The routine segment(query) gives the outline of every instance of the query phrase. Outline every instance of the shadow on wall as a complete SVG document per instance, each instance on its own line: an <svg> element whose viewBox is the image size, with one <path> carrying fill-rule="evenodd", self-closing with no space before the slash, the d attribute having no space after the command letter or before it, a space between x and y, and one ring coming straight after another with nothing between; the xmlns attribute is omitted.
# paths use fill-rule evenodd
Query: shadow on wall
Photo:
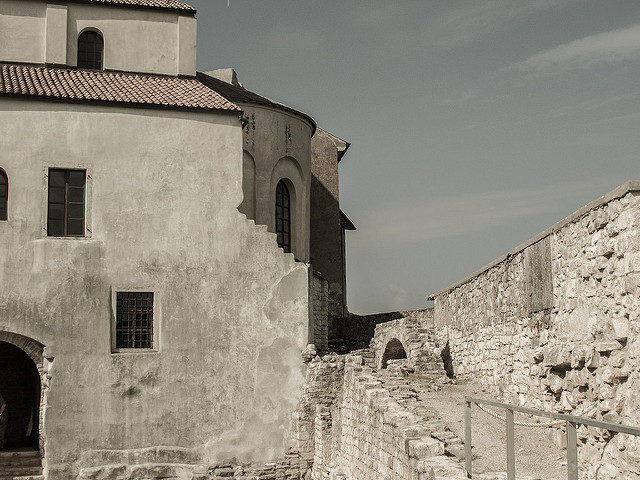
<svg viewBox="0 0 640 480"><path fill-rule="evenodd" d="M363 316L352 314L344 318L335 320L335 330L334 337L330 337L330 347L340 353L346 353L355 350L368 348L375 334L375 328L378 324L388 322L393 320L405 318L404 312L389 312L387 313L375 314Z"/></svg>
<svg viewBox="0 0 640 480"><path fill-rule="evenodd" d="M388 342L383 355L382 362L382 369L387 368L389 360L407 359L407 355L405 350L400 340L395 338Z"/></svg>
<svg viewBox="0 0 640 480"><path fill-rule="evenodd" d="M440 355L442 359L444 367L447 377L451 378L455 377L452 358L451 355L450 344L448 340L447 343L443 350L441 351Z"/></svg>

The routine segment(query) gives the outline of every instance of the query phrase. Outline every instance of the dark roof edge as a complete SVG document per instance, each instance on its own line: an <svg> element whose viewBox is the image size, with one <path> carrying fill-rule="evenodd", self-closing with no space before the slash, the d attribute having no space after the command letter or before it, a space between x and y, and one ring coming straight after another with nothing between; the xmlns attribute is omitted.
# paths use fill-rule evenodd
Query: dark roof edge
<svg viewBox="0 0 640 480"><path fill-rule="evenodd" d="M354 231L358 229L355 226L342 210L340 210L340 219L341 227L346 230Z"/></svg>
<svg viewBox="0 0 640 480"><path fill-rule="evenodd" d="M614 200L622 198L629 193L636 192L640 192L640 180L630 180L621 185L599 198L589 203L557 223L498 258L489 264L450 286L440 291L427 296L427 300L430 301L441 295L446 294L458 288L494 267L514 256L520 253L530 246L558 231L567 225L575 222L593 210L602 206Z"/></svg>
<svg viewBox="0 0 640 480"><path fill-rule="evenodd" d="M147 10L153 10L176 13L191 16L195 16L198 11L189 5L190 9L187 9L175 7L167 7L148 5L136 5L119 3L95 2L88 0L62 0L66 3L75 3L106 7L123 8Z"/></svg>
<svg viewBox="0 0 640 480"><path fill-rule="evenodd" d="M351 144L350 142L346 142L345 141L346 145L345 149L339 152L338 155L338 163L340 163L340 162L345 154L346 154L347 150L350 148Z"/></svg>
<svg viewBox="0 0 640 480"><path fill-rule="evenodd" d="M202 72L197 72L196 78L202 83L218 93L232 103L243 103L259 105L281 110L293 114L302 118L308 122L312 128L311 136L313 137L318 127L314 119L305 113L275 101L269 99L246 89L225 82ZM215 86L218 81L224 84L226 88L235 89L242 89L254 96L259 98L232 99L220 91L216 90Z"/></svg>

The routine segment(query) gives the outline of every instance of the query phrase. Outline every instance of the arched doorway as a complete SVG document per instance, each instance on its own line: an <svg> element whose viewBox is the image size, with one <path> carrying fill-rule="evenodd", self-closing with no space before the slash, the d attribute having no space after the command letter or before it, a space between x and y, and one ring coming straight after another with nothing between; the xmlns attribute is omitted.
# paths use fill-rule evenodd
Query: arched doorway
<svg viewBox="0 0 640 480"><path fill-rule="evenodd" d="M30 448L39 451L40 422L41 378L37 367L32 359L21 349L10 343L0 341L0 393L6 402L7 420L3 450Z"/></svg>
<svg viewBox="0 0 640 480"><path fill-rule="evenodd" d="M405 350L401 342L397 338L393 338L387 343L382 359L382 369L388 368L387 367L389 360L402 359L406 359L407 355Z"/></svg>

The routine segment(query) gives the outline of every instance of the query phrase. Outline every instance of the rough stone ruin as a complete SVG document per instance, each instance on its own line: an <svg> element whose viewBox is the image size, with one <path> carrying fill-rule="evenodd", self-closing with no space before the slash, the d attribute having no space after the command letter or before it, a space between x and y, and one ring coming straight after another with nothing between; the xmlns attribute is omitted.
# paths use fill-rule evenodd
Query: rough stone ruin
<svg viewBox="0 0 640 480"><path fill-rule="evenodd" d="M309 363L304 397L296 416L293 443L300 451L314 451L312 479L465 479L463 443L423 398L425 390L439 388L453 380L474 383L484 388L485 396L522 406L636 426L640 407L640 322L640 182L629 182L590 204L459 283L429 297L435 303L432 309L348 319L338 322L338 332L343 336L332 343L347 351L349 345L360 348L345 355L332 354L313 358ZM593 480L640 479L640 438L582 425L578 428L579 478ZM562 452L563 426L546 429L546 435ZM478 478L506 478L503 470L473 475ZM374 333L367 348L361 349L373 327Z"/></svg>

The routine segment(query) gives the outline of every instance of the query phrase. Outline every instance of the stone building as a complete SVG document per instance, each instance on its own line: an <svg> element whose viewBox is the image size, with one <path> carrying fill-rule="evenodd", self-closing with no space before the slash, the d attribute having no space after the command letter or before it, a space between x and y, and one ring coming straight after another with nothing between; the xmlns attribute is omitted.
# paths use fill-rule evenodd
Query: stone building
<svg viewBox="0 0 640 480"><path fill-rule="evenodd" d="M247 217L275 232L283 222L286 228L278 241L286 250L294 253L296 259L310 263L311 269L310 294L313 323L310 339L318 348L325 349L334 320L347 316L345 232L356 228L339 207L338 165L349 147L349 143L319 128L311 117L292 108L259 95L244 88L233 69L228 68L197 74L200 81L240 107L244 111L243 148L243 201L239 208ZM277 193L286 190L290 212L290 219L279 219ZM285 177L285 181L279 185L279 179Z"/></svg>
<svg viewBox="0 0 640 480"><path fill-rule="evenodd" d="M196 471L199 466L234 458L244 462L272 460L283 448L305 374L300 352L309 341L326 345L327 317L344 311L344 229L352 226L338 208L337 165L348 144L320 130L309 116L243 89L234 78L196 72L196 11L178 0L84 0L48 2L41 0L0 0L0 390L7 401L9 417L5 448L39 451L26 465L11 465L12 470L55 480L90 477L107 465L120 464L123 474L154 478L152 473L133 472L137 465L165 465L164 475Z"/></svg>

